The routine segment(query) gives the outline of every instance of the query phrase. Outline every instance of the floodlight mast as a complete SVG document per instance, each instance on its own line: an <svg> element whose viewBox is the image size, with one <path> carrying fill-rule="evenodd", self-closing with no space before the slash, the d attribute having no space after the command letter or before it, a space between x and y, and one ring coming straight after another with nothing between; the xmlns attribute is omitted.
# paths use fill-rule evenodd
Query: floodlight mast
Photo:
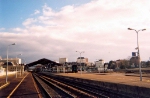
<svg viewBox="0 0 150 98"><path fill-rule="evenodd" d="M83 51L79 52L81 51L75 51L78 52L80 55L80 68L81 74L82 76L82 71L81 60L81 54L85 52Z"/></svg>
<svg viewBox="0 0 150 98"><path fill-rule="evenodd" d="M130 30L134 30L137 34L137 46L138 52L137 53L139 66L140 79L141 82L142 80L142 75L141 66L140 55L139 44L138 39L138 35L139 31L143 31L147 29L142 29L138 30L130 28L127 29Z"/></svg>

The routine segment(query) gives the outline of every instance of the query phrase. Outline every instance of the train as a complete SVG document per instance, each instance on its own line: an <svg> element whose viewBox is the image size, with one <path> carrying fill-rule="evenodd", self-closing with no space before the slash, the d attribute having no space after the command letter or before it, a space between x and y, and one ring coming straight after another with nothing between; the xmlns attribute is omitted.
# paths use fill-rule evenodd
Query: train
<svg viewBox="0 0 150 98"><path fill-rule="evenodd" d="M72 73L77 73L78 72L78 68L77 65L72 65Z"/></svg>

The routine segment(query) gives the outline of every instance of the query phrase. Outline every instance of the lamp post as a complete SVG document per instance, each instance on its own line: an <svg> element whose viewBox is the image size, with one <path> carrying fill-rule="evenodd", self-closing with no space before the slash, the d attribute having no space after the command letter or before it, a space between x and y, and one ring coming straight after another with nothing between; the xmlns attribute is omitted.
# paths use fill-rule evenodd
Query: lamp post
<svg viewBox="0 0 150 98"><path fill-rule="evenodd" d="M81 54L85 52L83 51L79 52L81 51L75 51L78 52L80 55L80 70L82 75L82 71L81 60Z"/></svg>
<svg viewBox="0 0 150 98"><path fill-rule="evenodd" d="M10 45L15 45L15 43L8 45L7 48L7 59L6 72L6 81L5 81L7 84L8 76L8 50Z"/></svg>
<svg viewBox="0 0 150 98"><path fill-rule="evenodd" d="M23 68L22 73L24 74L25 63L26 63L25 59L22 59L23 63Z"/></svg>
<svg viewBox="0 0 150 98"><path fill-rule="evenodd" d="M141 66L140 55L139 46L138 37L138 33L139 31L143 31L147 29L145 29L135 30L136 29L128 28L128 30L133 30L137 33L137 48L135 49L138 49L137 55L138 57L139 69L140 77L140 81L142 81L142 75Z"/></svg>
<svg viewBox="0 0 150 98"><path fill-rule="evenodd" d="M17 63L16 68L16 79L17 77L17 69L18 65L17 60L17 56L21 55L23 54L18 54L16 57L16 65Z"/></svg>

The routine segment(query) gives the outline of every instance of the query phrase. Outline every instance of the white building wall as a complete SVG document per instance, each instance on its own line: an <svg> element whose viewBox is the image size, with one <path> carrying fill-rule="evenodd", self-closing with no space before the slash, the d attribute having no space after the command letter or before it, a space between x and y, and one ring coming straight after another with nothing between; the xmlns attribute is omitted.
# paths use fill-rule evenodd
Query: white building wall
<svg viewBox="0 0 150 98"><path fill-rule="evenodd" d="M88 63L88 58L83 58L82 56L80 60L80 58L77 58L77 63L80 63L81 60L81 63Z"/></svg>
<svg viewBox="0 0 150 98"><path fill-rule="evenodd" d="M18 58L18 63L21 64L21 60L22 59Z"/></svg>
<svg viewBox="0 0 150 98"><path fill-rule="evenodd" d="M98 60L100 61L96 61L95 64L97 68L104 68L104 62L105 64L104 60Z"/></svg>
<svg viewBox="0 0 150 98"><path fill-rule="evenodd" d="M64 64L66 62L68 62L68 59L66 58L59 58L59 63Z"/></svg>
<svg viewBox="0 0 150 98"><path fill-rule="evenodd" d="M86 60L85 59L81 59L81 63L86 63ZM80 63L80 59L77 59L77 63Z"/></svg>
<svg viewBox="0 0 150 98"><path fill-rule="evenodd" d="M87 65L88 66L93 66L93 63L92 62L88 62Z"/></svg>
<svg viewBox="0 0 150 98"><path fill-rule="evenodd" d="M108 65L105 65L105 70L104 68L104 64L105 64L104 60L98 60L100 61L96 61L95 64L99 72L105 72L103 71L107 70Z"/></svg>

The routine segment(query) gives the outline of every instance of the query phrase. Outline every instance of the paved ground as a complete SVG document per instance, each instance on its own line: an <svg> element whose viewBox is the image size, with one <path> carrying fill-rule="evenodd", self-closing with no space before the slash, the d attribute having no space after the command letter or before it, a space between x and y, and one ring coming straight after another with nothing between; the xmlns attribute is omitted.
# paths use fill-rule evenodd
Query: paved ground
<svg viewBox="0 0 150 98"><path fill-rule="evenodd" d="M150 74L143 74L144 77L142 77L142 81L140 81L140 79L138 75L132 74L128 74L128 76L125 75L127 74L121 73L82 73L82 75L79 71L79 73L59 73L56 75L60 75L74 77L82 78L86 79L95 80L106 82L108 82L117 83L130 85L142 87L150 88Z"/></svg>
<svg viewBox="0 0 150 98"><path fill-rule="evenodd" d="M11 75L9 72L8 77L8 81L10 84L5 87L1 88L0 90L0 98L5 98L9 95L7 94L10 94L13 89L14 89L24 76L25 74L21 76L17 76L19 77L17 79L15 73L11 73ZM0 86L3 87L1 86L5 85L5 75L1 76L0 75L1 84L4 84L2 85ZM18 73L18 75L19 75L19 74Z"/></svg>
<svg viewBox="0 0 150 98"><path fill-rule="evenodd" d="M9 74L8 77L8 82L10 82L10 84L4 88L0 89L0 98L6 98L13 90L15 91L13 92L11 98L33 98L31 97L36 98L40 98L38 97L39 93L37 93L36 86L35 88L34 82L32 78L32 77L31 73L26 72L21 76L19 76L19 73L17 78L14 76L16 76L14 72L14 74ZM0 81L1 79L4 84L5 82L5 76L0 76ZM19 81L23 80L19 86L18 85L18 89L17 86L17 85L21 82ZM15 89L16 87L16 90L15 90L13 89ZM24 81L23 79L24 77Z"/></svg>
<svg viewBox="0 0 150 98"><path fill-rule="evenodd" d="M1 87L1 86L5 84L6 80L6 73L1 73L0 78L0 89ZM8 77L7 81L9 82L9 80L12 80L10 79L15 78L15 72L8 72Z"/></svg>
<svg viewBox="0 0 150 98"><path fill-rule="evenodd" d="M21 84L13 94L11 97L12 98L39 98L39 94L41 93L37 92L37 87L36 89L35 84L33 80L32 75L33 74L29 73L26 78L25 78Z"/></svg>

